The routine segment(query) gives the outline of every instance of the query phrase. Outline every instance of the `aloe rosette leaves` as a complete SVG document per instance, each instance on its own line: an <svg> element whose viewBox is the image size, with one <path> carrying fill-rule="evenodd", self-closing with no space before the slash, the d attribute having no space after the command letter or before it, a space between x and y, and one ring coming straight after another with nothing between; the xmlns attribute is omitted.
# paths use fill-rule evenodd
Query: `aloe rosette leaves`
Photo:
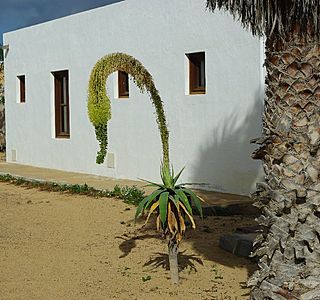
<svg viewBox="0 0 320 300"><path fill-rule="evenodd" d="M195 194L192 190L186 188L184 184L177 184L177 182L183 172L184 168L175 176L173 166L171 170L167 164L162 164L160 173L162 181L162 183L160 184L144 180L150 186L157 188L153 193L143 199L139 204L137 208L135 217L136 219L143 215L144 211L148 211L147 218L144 225L147 224L153 212L157 212L156 224L157 230L162 232L164 236L168 238L168 247L170 267L172 281L175 283L179 283L177 257L179 244L183 238L186 230L186 218L190 219L191 227L195 230L196 226L193 216L193 206L197 209L201 217L203 216L201 203L202 199Z"/></svg>

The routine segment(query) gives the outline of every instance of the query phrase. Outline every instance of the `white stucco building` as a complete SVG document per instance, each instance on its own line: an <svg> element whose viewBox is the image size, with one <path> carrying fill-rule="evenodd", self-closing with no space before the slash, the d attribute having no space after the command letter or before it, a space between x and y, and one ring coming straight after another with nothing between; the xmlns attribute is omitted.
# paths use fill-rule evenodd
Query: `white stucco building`
<svg viewBox="0 0 320 300"><path fill-rule="evenodd" d="M90 73L96 62L104 55L115 52L124 52L137 58L152 75L163 101L170 133L171 161L176 170L186 166L182 178L183 182L194 182L207 183L207 189L243 194L247 194L254 185L259 175L260 165L249 157L255 147L249 144L250 139L260 136L263 89L263 59L262 42L247 32L227 14L218 12L212 13L206 10L204 0L126 0L121 2L4 34L4 44L10 46L5 59L6 99L7 161L21 164L121 178L159 180L159 168L161 157L161 145L153 108L148 95L141 94L133 82L129 81L129 98L119 98L118 87L118 73L108 78L107 87L112 107L112 118L109 124L109 154L104 164L96 165L95 158L99 148L95 136L94 129L87 116L87 92ZM198 77L193 84L198 90L190 91L190 60L193 54L199 54ZM57 80L61 84L65 98L57 110ZM57 134L57 114L61 114L59 130L68 132L65 136ZM68 106L68 117L63 107Z"/></svg>

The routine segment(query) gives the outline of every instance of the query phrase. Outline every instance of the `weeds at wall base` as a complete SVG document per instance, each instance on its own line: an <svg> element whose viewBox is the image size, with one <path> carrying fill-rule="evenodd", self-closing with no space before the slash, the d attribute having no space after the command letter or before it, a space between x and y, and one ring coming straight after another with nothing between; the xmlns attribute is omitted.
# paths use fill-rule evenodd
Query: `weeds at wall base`
<svg viewBox="0 0 320 300"><path fill-rule="evenodd" d="M140 201L144 198L144 191L140 190L135 186L120 186L116 185L113 190L102 189L98 189L91 187L86 184L81 185L77 184L67 184L44 181L25 179L27 178L13 176L9 174L4 175L0 175L0 182L5 182L19 186L30 188L36 188L42 191L56 192L72 194L78 194L98 198L106 197L107 198L117 198L123 200L126 204L138 205Z"/></svg>

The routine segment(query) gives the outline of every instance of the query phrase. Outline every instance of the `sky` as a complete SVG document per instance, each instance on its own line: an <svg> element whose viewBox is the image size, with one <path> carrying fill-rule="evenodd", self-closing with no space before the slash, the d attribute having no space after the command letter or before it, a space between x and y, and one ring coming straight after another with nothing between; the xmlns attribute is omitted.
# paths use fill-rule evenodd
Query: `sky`
<svg viewBox="0 0 320 300"><path fill-rule="evenodd" d="M2 44L2 34L6 32L40 23L50 20L69 15L79 12L113 3L123 1L121 0L0 0L0 44Z"/></svg>

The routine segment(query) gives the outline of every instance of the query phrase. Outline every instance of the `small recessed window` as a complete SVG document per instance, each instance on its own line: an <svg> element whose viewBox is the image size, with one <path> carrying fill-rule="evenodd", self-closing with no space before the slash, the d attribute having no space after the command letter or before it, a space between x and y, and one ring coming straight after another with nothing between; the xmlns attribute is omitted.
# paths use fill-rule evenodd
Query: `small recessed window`
<svg viewBox="0 0 320 300"><path fill-rule="evenodd" d="M25 103L26 101L25 83L25 75L20 75L22 76L17 76L19 84L19 99L20 103Z"/></svg>
<svg viewBox="0 0 320 300"><path fill-rule="evenodd" d="M129 96L129 78L128 73L122 71L118 71L118 94L119 98L128 98Z"/></svg>
<svg viewBox="0 0 320 300"><path fill-rule="evenodd" d="M54 91L55 113L55 136L58 138L70 138L70 126L69 109L70 111L69 104L69 74L68 70L52 72L54 79Z"/></svg>
<svg viewBox="0 0 320 300"><path fill-rule="evenodd" d="M205 94L206 90L206 85L205 64L205 52L199 52L195 53L191 53L187 54L187 56L189 60L189 90L190 94Z"/></svg>

